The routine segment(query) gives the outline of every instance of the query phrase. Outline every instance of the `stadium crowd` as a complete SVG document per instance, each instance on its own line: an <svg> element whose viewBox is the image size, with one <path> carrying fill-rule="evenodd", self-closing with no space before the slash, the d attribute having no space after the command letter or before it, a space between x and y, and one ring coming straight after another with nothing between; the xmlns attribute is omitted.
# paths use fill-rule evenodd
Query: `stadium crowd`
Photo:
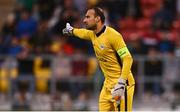
<svg viewBox="0 0 180 112"><path fill-rule="evenodd" d="M38 84L36 86L39 92L47 92L48 90L50 75L53 71L55 73L57 78L69 78L71 73L74 77L86 75L89 79L93 75L97 67L96 59L92 58L85 59L84 55L93 56L93 49L90 42L83 40L71 38L68 38L62 35L62 30L67 22L71 23L73 27L83 27L82 20L87 9L94 6L99 6L104 9L106 17L106 24L112 26L123 35L123 37L127 44L133 56L140 55L146 55L150 58L145 63L145 76L150 77L154 76L160 78L164 77L165 81L173 81L178 79L180 71L178 70L179 63L169 60L165 65L162 61L153 60L155 57L160 56L174 57L172 56L180 57L180 0L27 0L17 0L15 7L5 20L0 32L0 54L5 56L8 55L15 57L17 62L12 67L12 75L17 80L12 83L17 83L18 78L21 74L36 74L35 78L42 77L45 79L36 80ZM71 84L70 87L75 98L78 94L79 101L77 101L76 105L82 106L81 110L87 110L87 107L83 105L88 97L87 91L81 91L75 88L83 89L82 84ZM53 105L61 105L64 109L64 110L72 108L71 103L70 95L63 93L61 99L56 93L52 98L56 104ZM167 91L169 84L162 88L159 83L149 83L145 84L146 91L150 91L154 94L160 95L164 90L164 87ZM14 104L20 103L18 98L27 102L31 96L24 93L24 88L27 88L25 82L21 81L22 91L14 94ZM40 55L45 55L58 56L59 58L55 60L55 70L51 71L50 68L51 67L49 59L40 59ZM56 85L66 85L59 88L66 92L67 82L60 82ZM35 60L25 60L31 55L35 55ZM28 80L34 78L34 75L29 75ZM72 56L75 60L71 61L67 58ZM1 91L7 91L7 88L1 87ZM18 105L13 105L14 109L19 109ZM4 59L1 59L1 65L3 69L2 63L5 63ZM135 60L133 70L136 72L135 68L136 62ZM59 100L64 101L63 103L58 104ZM179 90L180 86L176 86L176 90ZM28 104L23 107L29 109ZM165 73L161 70L165 68ZM175 71L178 73L173 73L170 71ZM175 62L177 66L173 67ZM35 87L32 84L30 88ZM34 89L30 89L31 93ZM169 78L172 76L172 80ZM91 86L90 84L85 86ZM17 89L16 85L14 88Z"/></svg>

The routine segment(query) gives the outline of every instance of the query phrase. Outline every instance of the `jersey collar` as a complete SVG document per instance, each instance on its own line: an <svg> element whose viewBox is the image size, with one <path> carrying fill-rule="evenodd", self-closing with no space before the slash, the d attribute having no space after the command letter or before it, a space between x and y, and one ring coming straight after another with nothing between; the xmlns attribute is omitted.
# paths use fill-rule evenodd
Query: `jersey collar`
<svg viewBox="0 0 180 112"><path fill-rule="evenodd" d="M106 26L103 26L103 27L100 32L99 31L96 35L97 37L101 35L103 32L104 34L104 32L106 28Z"/></svg>

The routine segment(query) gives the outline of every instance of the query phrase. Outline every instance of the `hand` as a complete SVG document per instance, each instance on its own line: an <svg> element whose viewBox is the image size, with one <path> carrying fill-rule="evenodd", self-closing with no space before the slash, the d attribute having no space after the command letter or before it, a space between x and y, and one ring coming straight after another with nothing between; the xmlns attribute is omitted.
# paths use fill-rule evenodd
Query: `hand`
<svg viewBox="0 0 180 112"><path fill-rule="evenodd" d="M125 90L126 80L120 78L118 82L114 87L111 92L112 98L116 100L117 101L119 101L124 95Z"/></svg>
<svg viewBox="0 0 180 112"><path fill-rule="evenodd" d="M68 36L72 36L73 34L72 35L73 27L68 23L66 23L66 28L64 28L62 32L63 32L63 34Z"/></svg>

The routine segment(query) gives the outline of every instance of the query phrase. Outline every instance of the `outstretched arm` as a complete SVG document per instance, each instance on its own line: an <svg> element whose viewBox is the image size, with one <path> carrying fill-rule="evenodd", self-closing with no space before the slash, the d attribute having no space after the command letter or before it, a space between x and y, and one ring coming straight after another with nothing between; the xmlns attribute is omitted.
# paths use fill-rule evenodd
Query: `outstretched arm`
<svg viewBox="0 0 180 112"><path fill-rule="evenodd" d="M90 36L92 33L92 31L84 29L73 28L69 23L66 23L66 28L63 29L63 33L64 35L73 36L73 35L82 39L90 40Z"/></svg>

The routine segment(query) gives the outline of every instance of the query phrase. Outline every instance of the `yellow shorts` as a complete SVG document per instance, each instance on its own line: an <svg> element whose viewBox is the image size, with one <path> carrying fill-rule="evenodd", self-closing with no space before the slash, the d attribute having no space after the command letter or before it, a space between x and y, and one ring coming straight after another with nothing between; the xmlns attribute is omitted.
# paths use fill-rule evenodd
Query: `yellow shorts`
<svg viewBox="0 0 180 112"><path fill-rule="evenodd" d="M119 108L117 103L116 101L112 99L111 92L110 88L109 91L107 88L103 87L100 94L99 101L99 111L118 111L119 109L117 108ZM130 85L132 86L127 86L125 92L124 98L121 99L120 103L120 111L132 111L133 96L134 94L135 85Z"/></svg>

